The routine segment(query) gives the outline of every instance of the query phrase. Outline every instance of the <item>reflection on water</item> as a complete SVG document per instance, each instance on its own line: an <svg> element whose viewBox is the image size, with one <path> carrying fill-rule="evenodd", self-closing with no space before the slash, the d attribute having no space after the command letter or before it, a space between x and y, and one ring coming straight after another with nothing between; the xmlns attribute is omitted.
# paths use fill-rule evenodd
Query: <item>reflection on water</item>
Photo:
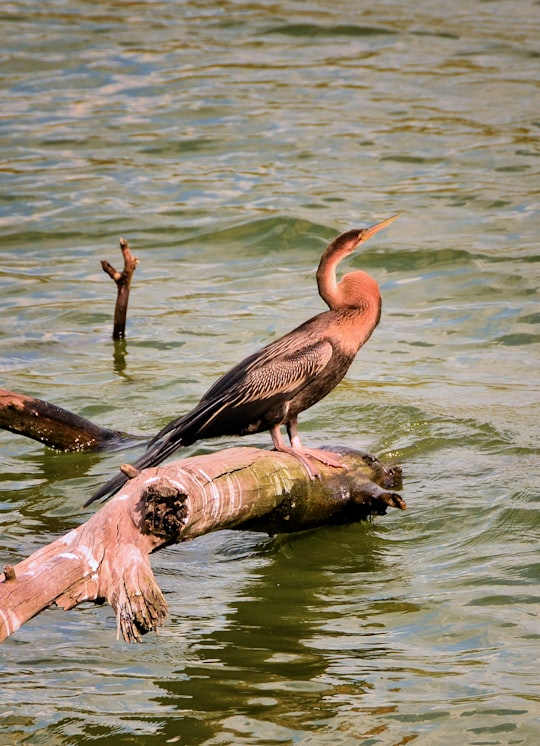
<svg viewBox="0 0 540 746"><path fill-rule="evenodd" d="M366 524L274 538L226 532L156 554L156 572L171 609L166 628L134 649L116 641L111 609L88 606L68 613L50 609L2 645L0 729L12 743L160 743L438 743L536 743L539 733L538 652L538 374L538 16L531 1L445 4L432 0L378 4L233 2L213 8L204 3L48 3L14 1L5 6L2 36L0 339L2 386L46 399L113 429L148 435L193 404L226 367L321 309L313 273L324 245L337 233L400 212L400 219L345 264L368 271L381 285L384 312L380 326L337 391L301 418L305 441L363 447L403 466L407 509ZM0 432L0 558L13 563L83 519L81 503L127 454L60 454ZM99 267L101 258L118 263L117 240L125 234L139 259L130 300L126 342L111 341L115 289ZM215 451L227 443L199 443L199 451ZM250 441L268 447L267 434Z"/></svg>

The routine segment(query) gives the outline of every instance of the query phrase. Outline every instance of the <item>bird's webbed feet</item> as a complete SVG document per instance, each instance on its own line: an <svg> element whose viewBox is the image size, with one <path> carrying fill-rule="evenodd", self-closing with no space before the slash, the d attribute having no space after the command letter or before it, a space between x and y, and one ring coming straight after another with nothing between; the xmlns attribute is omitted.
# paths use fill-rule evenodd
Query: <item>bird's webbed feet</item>
<svg viewBox="0 0 540 746"><path fill-rule="evenodd" d="M302 448L288 447L284 445L274 450L287 453L297 458L300 462L305 467L311 481L320 478L320 472L313 463L313 460L335 468L347 469L347 466L340 460L338 456L328 451L320 449L300 447Z"/></svg>
<svg viewBox="0 0 540 746"><path fill-rule="evenodd" d="M300 451L304 460L306 456L310 459L318 461L323 464L331 467L345 469L346 471L348 467L342 462L339 456L331 452L320 449L302 447ZM318 478L320 476L318 471L308 459L308 464L310 465L311 469L315 471ZM298 450L293 452L298 453Z"/></svg>
<svg viewBox="0 0 540 746"><path fill-rule="evenodd" d="M307 448L303 446L299 437L296 418L287 423L287 429L291 445L287 447L283 440L279 426L273 427L270 431L275 450L279 452L289 453L294 456L303 464L307 471L311 481L321 476L316 466L312 463L312 460L318 461L323 464L337 468L348 469L336 454L321 449Z"/></svg>

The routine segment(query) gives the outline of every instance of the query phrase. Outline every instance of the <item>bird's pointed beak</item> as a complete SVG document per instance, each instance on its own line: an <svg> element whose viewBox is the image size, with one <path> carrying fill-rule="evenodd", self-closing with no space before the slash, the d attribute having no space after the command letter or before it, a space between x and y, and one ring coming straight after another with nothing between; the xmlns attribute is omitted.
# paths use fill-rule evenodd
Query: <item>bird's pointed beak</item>
<svg viewBox="0 0 540 746"><path fill-rule="evenodd" d="M396 214L382 221L367 228L363 232L362 237L362 241L366 240L382 229L386 227L396 219L399 216Z"/></svg>

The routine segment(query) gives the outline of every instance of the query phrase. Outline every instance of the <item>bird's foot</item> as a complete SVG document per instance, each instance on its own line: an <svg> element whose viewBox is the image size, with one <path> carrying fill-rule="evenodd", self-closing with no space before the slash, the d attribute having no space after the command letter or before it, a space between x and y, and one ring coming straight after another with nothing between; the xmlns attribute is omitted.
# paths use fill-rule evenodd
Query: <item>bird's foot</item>
<svg viewBox="0 0 540 746"><path fill-rule="evenodd" d="M302 448L301 451L306 455L326 465L338 468L347 469L348 467L343 463L338 455L322 449L308 448Z"/></svg>
<svg viewBox="0 0 540 746"><path fill-rule="evenodd" d="M284 446L283 448L275 449L294 456L303 464L307 471L311 481L317 478L321 478L318 470L311 461L310 459L316 460L323 464L337 468L347 469L347 467L340 459L337 455L325 450L305 447L297 448L288 447Z"/></svg>

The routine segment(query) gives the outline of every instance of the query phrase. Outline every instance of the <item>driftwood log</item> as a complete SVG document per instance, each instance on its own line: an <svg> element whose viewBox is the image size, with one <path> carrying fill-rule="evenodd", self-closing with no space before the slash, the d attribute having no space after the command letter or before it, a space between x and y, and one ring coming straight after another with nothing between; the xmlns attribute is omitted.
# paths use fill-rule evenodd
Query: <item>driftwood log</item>
<svg viewBox="0 0 540 746"><path fill-rule="evenodd" d="M298 531L324 525L349 523L385 513L388 507L405 508L403 499L391 490L401 487L401 469L384 465L374 457L348 449L328 449L340 454L347 469L338 469L320 465L320 478L312 481L303 466L292 455L254 448L240 447L205 456L193 457L133 474L123 489L86 522L14 566L8 565L0 577L0 641L5 639L29 619L53 604L69 610L83 601L109 602L116 613L118 635L131 642L140 641L142 634L158 628L166 617L166 602L152 572L149 555L162 547L188 540L219 529L244 529L274 533Z"/></svg>
<svg viewBox="0 0 540 746"><path fill-rule="evenodd" d="M69 452L108 448L124 442L133 442L134 437L120 432L103 428L72 412L45 401L0 388L0 428L35 440L58 451Z"/></svg>

